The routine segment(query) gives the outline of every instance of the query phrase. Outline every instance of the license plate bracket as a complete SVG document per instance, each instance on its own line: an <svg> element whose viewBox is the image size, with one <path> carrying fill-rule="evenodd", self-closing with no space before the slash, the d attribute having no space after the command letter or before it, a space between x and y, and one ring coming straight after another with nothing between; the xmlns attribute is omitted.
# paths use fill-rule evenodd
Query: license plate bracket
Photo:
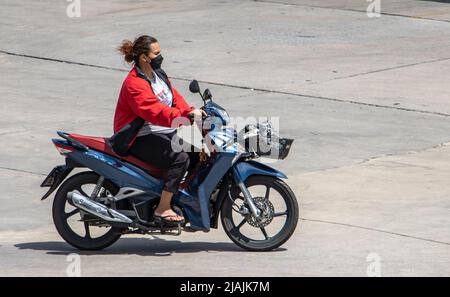
<svg viewBox="0 0 450 297"><path fill-rule="evenodd" d="M54 185L59 175L64 171L65 171L65 165L61 165L54 168L52 170L48 175L43 182L42 181L41 187L50 187Z"/></svg>

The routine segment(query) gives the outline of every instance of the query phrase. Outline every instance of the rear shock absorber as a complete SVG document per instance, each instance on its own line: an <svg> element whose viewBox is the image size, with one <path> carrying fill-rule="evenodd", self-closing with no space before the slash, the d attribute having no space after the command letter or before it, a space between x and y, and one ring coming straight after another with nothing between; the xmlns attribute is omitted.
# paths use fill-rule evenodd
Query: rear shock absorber
<svg viewBox="0 0 450 297"><path fill-rule="evenodd" d="M92 193L90 198L95 201L99 194L102 187L102 185L105 179L103 176L100 176L94 189Z"/></svg>

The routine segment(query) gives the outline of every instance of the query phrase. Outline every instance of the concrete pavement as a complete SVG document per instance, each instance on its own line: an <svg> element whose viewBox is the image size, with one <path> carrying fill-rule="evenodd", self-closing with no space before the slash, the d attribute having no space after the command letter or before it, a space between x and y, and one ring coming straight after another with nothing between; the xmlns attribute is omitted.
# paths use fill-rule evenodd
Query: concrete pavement
<svg viewBox="0 0 450 297"><path fill-rule="evenodd" d="M290 276L367 275L368 255L379 255L382 276L450 275L449 201L450 155L450 90L448 83L450 76L450 4L431 1L381 1L381 18L368 18L365 11L368 2L361 0L303 1L211 1L206 6L203 1L81 1L81 18L68 18L66 14L67 1L3 1L0 5L0 200L0 275L66 275L67 255L76 252L81 254L82 275L166 275L169 264L180 275L269 275ZM123 38L132 38L141 33L153 34L160 40L164 58L164 67L180 92L193 104L200 105L200 100L188 92L188 80L195 78L203 81L202 86L210 88L215 99L234 116L279 116L282 134L296 139L289 158L272 165L290 175L287 182L298 196L302 219L293 237L278 251L271 253L247 253L235 247L220 228L207 234L184 234L179 237L125 237L104 252L79 253L63 242L54 229L51 219L51 199L40 203L40 182L51 169L63 161L49 141L58 130L105 136L111 135L113 114L118 93L127 67L114 50Z"/></svg>

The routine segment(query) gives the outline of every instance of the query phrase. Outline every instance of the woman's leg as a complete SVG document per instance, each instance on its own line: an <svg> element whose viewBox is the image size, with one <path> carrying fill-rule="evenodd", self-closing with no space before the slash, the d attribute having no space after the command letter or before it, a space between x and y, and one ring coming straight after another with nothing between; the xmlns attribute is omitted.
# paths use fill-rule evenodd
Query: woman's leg
<svg viewBox="0 0 450 297"><path fill-rule="evenodd" d="M155 214L160 216L167 217L167 220L180 221L184 218L179 216L172 210L170 205L173 194L177 194L179 185L189 165L190 161L189 155L185 152L177 152L173 151L171 143L172 135L154 133L138 137L133 144L130 150L131 154L142 160L159 168L166 169L167 173L164 186L159 205L155 211Z"/></svg>
<svg viewBox="0 0 450 297"><path fill-rule="evenodd" d="M178 136L177 134L173 134L171 137L173 143L172 144L172 148L176 151L178 152L183 151L187 153L189 157L189 165L187 171L191 171L199 161L200 157L199 153L200 153L201 149L189 143L183 139Z"/></svg>

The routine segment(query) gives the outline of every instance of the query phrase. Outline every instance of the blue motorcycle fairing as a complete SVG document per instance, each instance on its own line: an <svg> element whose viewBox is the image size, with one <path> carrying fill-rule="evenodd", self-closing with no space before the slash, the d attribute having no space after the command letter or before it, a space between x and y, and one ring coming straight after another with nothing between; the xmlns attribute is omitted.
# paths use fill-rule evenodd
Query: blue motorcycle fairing
<svg viewBox="0 0 450 297"><path fill-rule="evenodd" d="M84 166L91 169L100 175L110 180L119 187L127 187L139 189L152 194L158 195L161 193L163 186L163 181L155 178L148 174L144 170L106 154L92 149L85 151L75 151L67 154L67 158Z"/></svg>
<svg viewBox="0 0 450 297"><path fill-rule="evenodd" d="M232 165L235 154L231 153L223 153L216 156L213 163L205 173L200 176L199 175L194 179L191 193L197 193L197 197L185 194L187 193L181 190L181 195L178 195L173 198L175 203L183 207L188 215L191 224L191 228L197 230L209 231L210 229L211 216L210 211L210 198L213 191ZM203 175L207 175L205 178L200 181Z"/></svg>
<svg viewBox="0 0 450 297"><path fill-rule="evenodd" d="M138 167L122 161L114 157L92 149L84 151L75 150L65 156L76 163L88 168L110 180L119 187L127 187L139 189L151 194L159 196L162 191L163 185L163 181L153 177ZM210 197L212 192L232 164L235 154L229 153L225 153L217 156L213 164L201 175L206 177L202 180L197 177L189 191L181 190L173 198L174 203L182 207L193 229L206 231L210 231ZM70 145L66 140L54 139L54 142L70 147Z"/></svg>
<svg viewBox="0 0 450 297"><path fill-rule="evenodd" d="M243 162L239 162L233 166L235 166L235 172L239 175L234 178L240 180L245 181L249 176L254 175L267 175L276 177L281 178L287 178L287 176L281 172L273 168L259 162L251 160Z"/></svg>
<svg viewBox="0 0 450 297"><path fill-rule="evenodd" d="M209 100L202 109L209 115L211 115L220 120L220 124L225 125L229 123L230 119L228 114L225 109L216 103L211 100Z"/></svg>

